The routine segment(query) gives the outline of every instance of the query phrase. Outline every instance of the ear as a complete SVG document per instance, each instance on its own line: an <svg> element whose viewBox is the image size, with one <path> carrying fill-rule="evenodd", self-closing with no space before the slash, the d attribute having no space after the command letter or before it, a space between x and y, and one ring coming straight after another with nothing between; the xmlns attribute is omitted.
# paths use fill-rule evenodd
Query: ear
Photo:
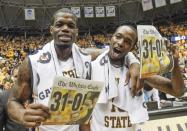
<svg viewBox="0 0 187 131"><path fill-rule="evenodd" d="M50 26L50 32L52 36L53 34L53 26Z"/></svg>
<svg viewBox="0 0 187 131"><path fill-rule="evenodd" d="M78 36L78 29L79 28L75 29L76 35L77 38Z"/></svg>

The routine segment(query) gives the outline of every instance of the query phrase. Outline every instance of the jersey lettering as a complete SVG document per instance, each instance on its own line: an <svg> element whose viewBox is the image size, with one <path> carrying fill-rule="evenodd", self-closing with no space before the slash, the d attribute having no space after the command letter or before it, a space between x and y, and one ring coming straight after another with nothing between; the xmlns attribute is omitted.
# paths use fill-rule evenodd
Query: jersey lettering
<svg viewBox="0 0 187 131"><path fill-rule="evenodd" d="M108 63L107 57L106 56L102 56L104 57L100 60L100 65L104 65L104 64Z"/></svg>
<svg viewBox="0 0 187 131"><path fill-rule="evenodd" d="M62 72L63 76L74 78L76 78L76 73L75 69L71 70L70 70ZM49 97L49 95L51 92L51 87L50 89L46 89L46 90L40 92L39 95L40 100L44 100L45 98Z"/></svg>
<svg viewBox="0 0 187 131"><path fill-rule="evenodd" d="M105 116L105 127L112 128L123 128L132 127L132 123L131 125L130 120L128 116Z"/></svg>
<svg viewBox="0 0 187 131"><path fill-rule="evenodd" d="M76 74L76 70L74 68L73 70L65 71L62 72L63 76L67 77L76 78L77 77Z"/></svg>
<svg viewBox="0 0 187 131"><path fill-rule="evenodd" d="M105 116L104 119L105 123L105 127L112 128L123 128L132 127L132 125L128 116ZM120 112L118 113L126 112L126 111L119 108L114 105L112 105L111 114L114 113Z"/></svg>

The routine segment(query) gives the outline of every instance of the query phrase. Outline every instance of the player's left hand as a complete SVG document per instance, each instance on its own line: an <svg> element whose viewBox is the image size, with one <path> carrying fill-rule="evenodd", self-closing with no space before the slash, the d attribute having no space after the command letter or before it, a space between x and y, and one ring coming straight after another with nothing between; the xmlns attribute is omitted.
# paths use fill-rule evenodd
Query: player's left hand
<svg viewBox="0 0 187 131"><path fill-rule="evenodd" d="M165 40L165 42L167 49L170 53L172 53L174 61L178 61L179 59L179 50L177 44L172 43L168 40Z"/></svg>
<svg viewBox="0 0 187 131"><path fill-rule="evenodd" d="M130 85L131 93L133 97L137 95L139 91L143 88L144 83L143 79L140 79L140 64L136 63L132 63L134 64L131 64L129 71L127 72L126 77L125 84L127 84L131 81Z"/></svg>

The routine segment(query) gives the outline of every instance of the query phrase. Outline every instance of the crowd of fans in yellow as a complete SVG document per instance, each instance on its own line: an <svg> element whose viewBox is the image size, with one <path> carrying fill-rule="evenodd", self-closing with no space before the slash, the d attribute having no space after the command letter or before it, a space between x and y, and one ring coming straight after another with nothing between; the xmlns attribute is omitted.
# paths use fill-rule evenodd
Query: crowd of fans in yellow
<svg viewBox="0 0 187 131"><path fill-rule="evenodd" d="M26 40L25 41L24 37L16 37L12 38L11 36L3 37L1 35L0 40L0 87L4 89L8 89L12 87L13 86L13 82L11 76L11 72L13 68L21 63L27 55L31 53L40 48L42 48L43 44L47 42L50 38L36 37L31 37Z"/></svg>
<svg viewBox="0 0 187 131"><path fill-rule="evenodd" d="M110 43L109 39L110 41L110 36L112 35L108 34L108 35L99 34L97 35L92 35L94 36L88 35L86 35L78 38L77 45L78 43L79 47L84 48L93 48L91 47L99 48L103 48L104 46L109 44Z"/></svg>
<svg viewBox="0 0 187 131"><path fill-rule="evenodd" d="M22 36L12 38L12 36L5 36L7 37L0 36L0 88L3 89L8 89L12 87L13 85L13 81L11 77L11 72L14 67L20 64L25 57L29 54L33 53L34 51L39 49L43 47L44 44L48 42L52 39L50 36L30 37L26 39ZM111 35L109 34L107 35L100 34L96 35L90 35L80 36L77 41L78 46L82 48L102 48L110 43L110 39ZM184 24L177 24L171 23L170 25L164 26L163 25L158 27L159 31L161 32L163 36L167 37L176 36L187 36L187 26L184 26ZM182 71L186 73L187 73L187 62L187 40L180 40L176 42L176 43L180 50L181 64L183 66Z"/></svg>
<svg viewBox="0 0 187 131"><path fill-rule="evenodd" d="M163 25L158 27L161 33L166 37L169 36L167 37L176 36L187 36L187 26L186 25L187 21L183 22L182 24L178 24L172 23L172 22L167 25Z"/></svg>

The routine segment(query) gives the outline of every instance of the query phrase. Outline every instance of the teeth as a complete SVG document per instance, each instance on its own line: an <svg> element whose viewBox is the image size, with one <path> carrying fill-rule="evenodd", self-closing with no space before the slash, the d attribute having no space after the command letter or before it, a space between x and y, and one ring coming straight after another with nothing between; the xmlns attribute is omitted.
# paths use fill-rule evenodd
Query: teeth
<svg viewBox="0 0 187 131"><path fill-rule="evenodd" d="M62 36L58 36L61 37L70 37L66 35L60 35Z"/></svg>
<svg viewBox="0 0 187 131"><path fill-rule="evenodd" d="M117 53L121 53L121 51L115 48L114 47L114 52Z"/></svg>

